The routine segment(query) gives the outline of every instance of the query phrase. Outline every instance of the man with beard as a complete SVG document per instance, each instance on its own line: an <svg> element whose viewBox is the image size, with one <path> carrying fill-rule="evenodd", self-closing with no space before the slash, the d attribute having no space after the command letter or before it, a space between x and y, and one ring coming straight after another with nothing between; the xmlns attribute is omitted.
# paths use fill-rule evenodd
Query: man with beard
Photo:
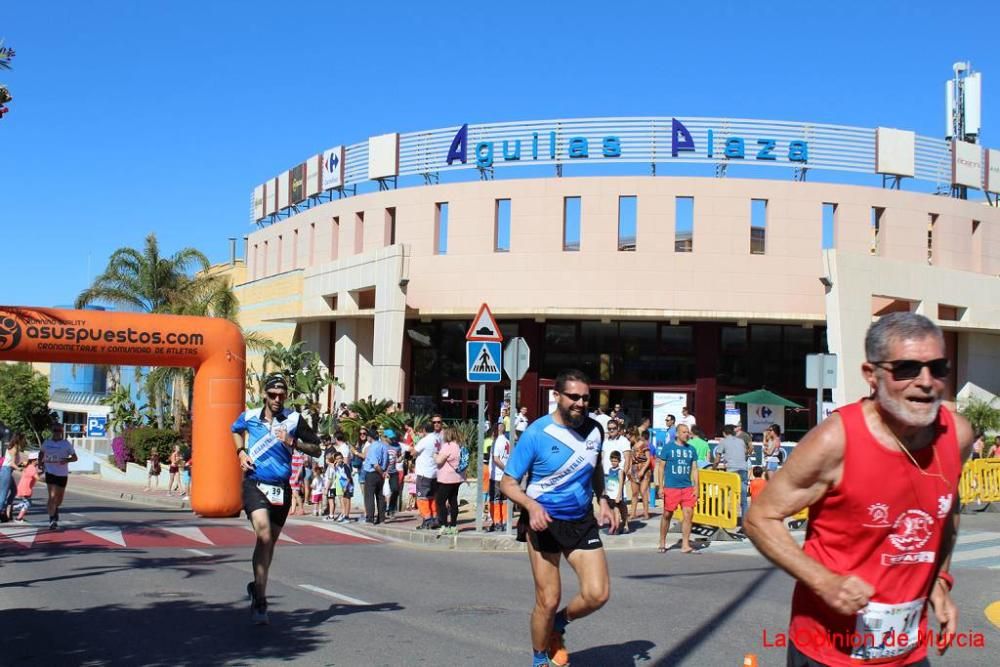
<svg viewBox="0 0 1000 667"><path fill-rule="evenodd" d="M518 526L518 540L527 542L537 600L530 620L534 666L567 665L570 661L562 638L566 627L572 620L584 617L603 606L609 598L609 575L598 524L593 513L592 498L595 492L600 501L599 523L609 523L612 533L617 529L618 513L611 510L603 497L604 479L601 461L602 428L586 414L590 396L588 377L578 370L566 370L555 379L556 411L530 424L507 462L500 490L523 509ZM561 555L565 556L579 579L579 593L557 614L561 588L559 569ZM521 489L520 481L527 474L529 478L526 492Z"/></svg>
<svg viewBox="0 0 1000 667"><path fill-rule="evenodd" d="M868 329L862 373L872 392L869 397L843 407L807 434L751 507L744 527L760 552L798 580L792 601L787 664L794 667L820 665L857 665L861 661L876 661L881 665L927 664L927 603L941 626L938 638L946 641L957 628L957 609L949 593L954 580L948 570L958 527L958 483L963 462L970 454L973 433L967 420L940 405L949 368L942 331L934 323L919 314L904 312L886 315ZM799 549L782 522L808 506L810 515L805 544ZM934 641L940 655L948 646L944 641Z"/></svg>

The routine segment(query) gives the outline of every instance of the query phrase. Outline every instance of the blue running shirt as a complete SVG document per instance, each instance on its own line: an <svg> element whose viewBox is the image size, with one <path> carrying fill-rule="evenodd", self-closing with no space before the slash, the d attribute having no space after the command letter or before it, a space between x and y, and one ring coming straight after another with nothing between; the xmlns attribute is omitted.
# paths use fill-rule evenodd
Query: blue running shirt
<svg viewBox="0 0 1000 667"><path fill-rule="evenodd" d="M691 470L698 458L697 452L692 445L682 445L675 441L664 448L663 458L665 462L664 475L664 484L665 488L679 489L692 487Z"/></svg>
<svg viewBox="0 0 1000 667"><path fill-rule="evenodd" d="M285 428L289 434L306 442L319 441L297 411L287 408L273 418L271 425L262 420L263 408L248 410L240 415L230 428L233 433L247 433L246 444L249 456L255 466L254 470L245 473L247 478L270 484L285 484L291 475L291 464L292 450L278 439L274 433Z"/></svg>
<svg viewBox="0 0 1000 667"><path fill-rule="evenodd" d="M597 421L587 417L581 426L574 429L557 424L550 414L530 424L516 443L505 470L506 474L519 481L530 472L526 494L541 504L552 518L562 520L578 520L592 513L592 478L601 454L603 431Z"/></svg>

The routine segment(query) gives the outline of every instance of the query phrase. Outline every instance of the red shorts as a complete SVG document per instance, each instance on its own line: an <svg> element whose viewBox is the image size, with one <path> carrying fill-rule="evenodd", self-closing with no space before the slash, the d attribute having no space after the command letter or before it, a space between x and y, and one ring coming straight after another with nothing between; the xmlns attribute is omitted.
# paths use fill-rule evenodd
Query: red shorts
<svg viewBox="0 0 1000 667"><path fill-rule="evenodd" d="M664 488L663 493L664 507L663 512L672 512L679 506L683 508L694 508L697 501L693 487L688 487L684 488Z"/></svg>

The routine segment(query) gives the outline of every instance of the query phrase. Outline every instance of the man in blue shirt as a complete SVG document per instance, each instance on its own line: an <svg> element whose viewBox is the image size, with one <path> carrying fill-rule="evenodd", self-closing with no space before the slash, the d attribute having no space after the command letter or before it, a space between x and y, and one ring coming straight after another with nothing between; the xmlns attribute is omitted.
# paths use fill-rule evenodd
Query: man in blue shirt
<svg viewBox="0 0 1000 667"><path fill-rule="evenodd" d="M364 501L366 513L366 519L368 523L379 524L385 521L385 498L382 493L383 483L389 463L389 455L386 443L382 439L371 441L368 447L363 461L361 470L364 480ZM369 434L373 429L369 426Z"/></svg>
<svg viewBox="0 0 1000 667"><path fill-rule="evenodd" d="M257 624L268 624L266 589L269 569L273 558L274 548L289 511L291 499L290 479L292 451L296 449L310 456L320 456L320 440L298 412L284 407L288 385L283 375L276 373L265 378L265 401L262 410L252 409L240 414L231 428L241 469L244 471L243 496L244 511L251 522L256 536L256 542L252 561L255 580L246 586L251 602L252 619Z"/></svg>
<svg viewBox="0 0 1000 667"><path fill-rule="evenodd" d="M566 370L555 379L554 393L557 401L555 412L532 423L517 441L501 480L501 492L524 509L518 524L518 540L527 542L537 600L531 618L531 636L535 666L565 666L570 662L562 637L569 621L586 616L604 605L609 597L609 577L606 559L593 510L592 499L595 493L600 500L599 520L602 525L607 522L614 533L618 527L618 513L611 510L603 496L604 482L601 460L603 433L600 424L588 416L589 378L578 370ZM558 614L561 586L559 570L560 556L565 556L579 578L579 592ZM521 490L520 481L527 474L529 479L526 491Z"/></svg>
<svg viewBox="0 0 1000 667"><path fill-rule="evenodd" d="M676 427L675 440L664 448L664 487L663 494L664 502L660 525L659 552L666 553L666 536L673 512L680 506L682 513L682 553L690 553L694 551L690 544L690 535L693 519L693 512L697 501L699 480L697 451L688 442L692 436L688 425L681 424Z"/></svg>

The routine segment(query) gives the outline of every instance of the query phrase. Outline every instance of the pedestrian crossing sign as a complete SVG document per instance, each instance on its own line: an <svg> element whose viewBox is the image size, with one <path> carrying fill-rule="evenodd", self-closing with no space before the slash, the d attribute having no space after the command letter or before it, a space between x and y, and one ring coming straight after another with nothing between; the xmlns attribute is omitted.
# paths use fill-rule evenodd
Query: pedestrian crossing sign
<svg viewBox="0 0 1000 667"><path fill-rule="evenodd" d="M477 341L468 341L466 345L467 349L467 381L475 383L493 383L501 381L502 351L501 342Z"/></svg>

